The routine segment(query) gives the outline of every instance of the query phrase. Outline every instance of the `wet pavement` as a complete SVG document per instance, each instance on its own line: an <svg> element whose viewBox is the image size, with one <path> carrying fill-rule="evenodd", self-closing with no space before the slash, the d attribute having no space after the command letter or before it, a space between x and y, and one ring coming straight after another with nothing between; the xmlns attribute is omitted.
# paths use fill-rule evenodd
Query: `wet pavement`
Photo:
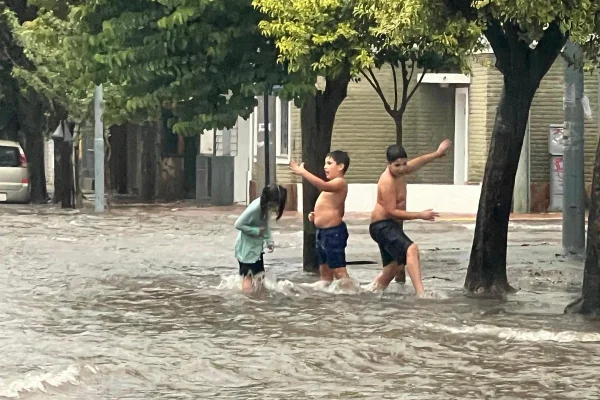
<svg viewBox="0 0 600 400"><path fill-rule="evenodd" d="M349 261L372 261L377 264L349 266L350 274L363 286L360 294L345 293L337 284L325 289L315 284L317 277L301 272L301 220L290 215L280 221L274 231L276 251L265 256L268 292L249 297L240 293L233 250L236 233L233 227L238 209L223 210L168 207L116 209L105 215L27 206L0 207L0 243L3 275L0 284L0 398L49 399L366 399L598 399L600 324L563 314L564 307L580 292L583 262L562 257L560 221L547 220L510 223L508 277L512 285L522 290L505 301L468 299L462 292L474 226L470 221L407 222L407 232L421 247L427 299L415 299L411 284L392 284L385 293L371 293L368 286L380 270L377 248L368 235L367 220L360 216L349 217L350 240L347 253Z"/></svg>

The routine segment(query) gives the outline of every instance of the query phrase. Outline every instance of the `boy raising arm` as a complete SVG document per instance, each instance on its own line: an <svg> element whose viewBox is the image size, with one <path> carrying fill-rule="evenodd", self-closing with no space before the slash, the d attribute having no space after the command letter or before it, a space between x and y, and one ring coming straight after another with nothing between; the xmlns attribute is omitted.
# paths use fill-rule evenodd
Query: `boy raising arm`
<svg viewBox="0 0 600 400"><path fill-rule="evenodd" d="M314 208L314 212L309 215L309 219L314 223L317 229L315 245L319 264L321 280L329 282L335 279L349 278L346 267L345 249L347 245L348 235L347 227L343 220L345 209L345 204L348 188L345 178L350 162L348 154L338 150L328 154L325 160L324 171L327 180L323 180L307 171L303 163L299 165L293 160L290 164L290 169L297 175L301 176L321 191Z"/></svg>
<svg viewBox="0 0 600 400"><path fill-rule="evenodd" d="M406 211L407 186L405 176L432 161L446 155L451 143L448 139L440 144L437 151L417 158L408 162L405 149L398 145L392 145L388 147L386 154L388 165L378 181L377 196L377 202L371 216L369 231L372 238L379 246L383 264L383 271L376 279L376 285L380 288L386 288L393 279L404 281L404 265L408 272L416 292L419 296L424 291L421 276L421 270L419 249L405 233L403 229L403 221L419 219L430 221L434 221L438 214L432 210L428 210L418 213Z"/></svg>

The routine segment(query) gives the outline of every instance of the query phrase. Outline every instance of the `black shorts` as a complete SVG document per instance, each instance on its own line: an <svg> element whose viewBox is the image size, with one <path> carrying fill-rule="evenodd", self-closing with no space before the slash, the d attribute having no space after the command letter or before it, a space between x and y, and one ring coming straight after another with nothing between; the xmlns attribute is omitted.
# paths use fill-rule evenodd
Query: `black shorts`
<svg viewBox="0 0 600 400"><path fill-rule="evenodd" d="M369 228L369 232L373 240L379 245L382 261L384 267L395 261L400 265L406 265L406 256L408 249L413 243L403 231L403 224L401 221L387 220L382 220L370 224Z"/></svg>
<svg viewBox="0 0 600 400"><path fill-rule="evenodd" d="M349 236L346 224L343 222L339 225L334 227L322 229L317 229L315 246L319 265L326 265L330 268L333 269L346 267L345 249L347 245L347 241Z"/></svg>
<svg viewBox="0 0 600 400"><path fill-rule="evenodd" d="M256 262L252 263L245 263L239 262L239 274L244 277L249 276L255 276L260 273L264 273L265 271L264 267L263 252L260 257Z"/></svg>

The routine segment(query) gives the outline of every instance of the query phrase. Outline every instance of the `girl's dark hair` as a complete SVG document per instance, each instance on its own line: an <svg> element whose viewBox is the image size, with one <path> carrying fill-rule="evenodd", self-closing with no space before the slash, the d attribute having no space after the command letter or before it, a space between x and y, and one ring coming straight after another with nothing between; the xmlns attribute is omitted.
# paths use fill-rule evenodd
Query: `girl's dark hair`
<svg viewBox="0 0 600 400"><path fill-rule="evenodd" d="M279 220L283 214L287 198L287 189L286 189L280 185L270 184L263 189L260 199L261 217L262 220L267 220L268 208L269 203L278 203L278 211L276 219Z"/></svg>

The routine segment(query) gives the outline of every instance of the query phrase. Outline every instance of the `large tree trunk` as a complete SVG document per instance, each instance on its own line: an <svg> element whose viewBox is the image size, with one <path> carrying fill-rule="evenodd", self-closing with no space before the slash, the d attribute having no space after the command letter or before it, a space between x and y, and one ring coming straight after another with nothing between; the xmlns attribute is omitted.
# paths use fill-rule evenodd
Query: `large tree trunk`
<svg viewBox="0 0 600 400"><path fill-rule="evenodd" d="M498 20L490 19L485 34L493 49L496 57L496 66L504 77L504 85L497 112L488 155L478 209L475 232L465 284L465 289L472 293L496 296L502 296L507 292L515 291L508 283L506 271L507 235L516 175L530 107L536 91L542 79L556 59L566 40L557 23L553 22L546 30L535 49L531 49L526 43L520 40L518 26L510 23L501 24Z"/></svg>
<svg viewBox="0 0 600 400"><path fill-rule="evenodd" d="M28 130L25 133L26 142L24 151L25 151L28 163L31 195L31 202L36 204L45 203L49 200L46 183L44 159L44 139L40 131L35 131L33 132Z"/></svg>
<svg viewBox="0 0 600 400"><path fill-rule="evenodd" d="M43 103L34 92L29 91L20 96L17 101L19 112L19 122L20 128L25 140L24 149L28 163L31 199L31 203L46 203L49 199L47 192L44 159L44 140L43 133L46 128Z"/></svg>
<svg viewBox="0 0 600 400"><path fill-rule="evenodd" d="M600 140L596 152L596 156L594 168L592 188L590 207L588 219L588 225L586 253L582 293L582 297L577 300L566 307L565 312L570 313L579 313L590 316L596 317L600 315Z"/></svg>
<svg viewBox="0 0 600 400"><path fill-rule="evenodd" d="M497 111L485 172L477 216L475 235L465 284L465 288L471 292L485 292L489 291L502 293L508 290L513 290L508 283L506 271L507 233L516 173L528 118L529 109L538 85L528 80L527 75L517 76L508 75L504 80L504 87Z"/></svg>
<svg viewBox="0 0 600 400"><path fill-rule="evenodd" d="M337 111L347 94L347 88L351 78L348 74L333 79L329 77L326 81L326 89L305 102L301 110L302 148L302 159L307 170L325 180L323 167L325 157L330 150L333 127ZM320 192L312 185L304 180L303 185L303 212L304 228L303 261L304 271L315 272L319 270L315 249L316 230L314 224L308 220L308 216L313 209Z"/></svg>

